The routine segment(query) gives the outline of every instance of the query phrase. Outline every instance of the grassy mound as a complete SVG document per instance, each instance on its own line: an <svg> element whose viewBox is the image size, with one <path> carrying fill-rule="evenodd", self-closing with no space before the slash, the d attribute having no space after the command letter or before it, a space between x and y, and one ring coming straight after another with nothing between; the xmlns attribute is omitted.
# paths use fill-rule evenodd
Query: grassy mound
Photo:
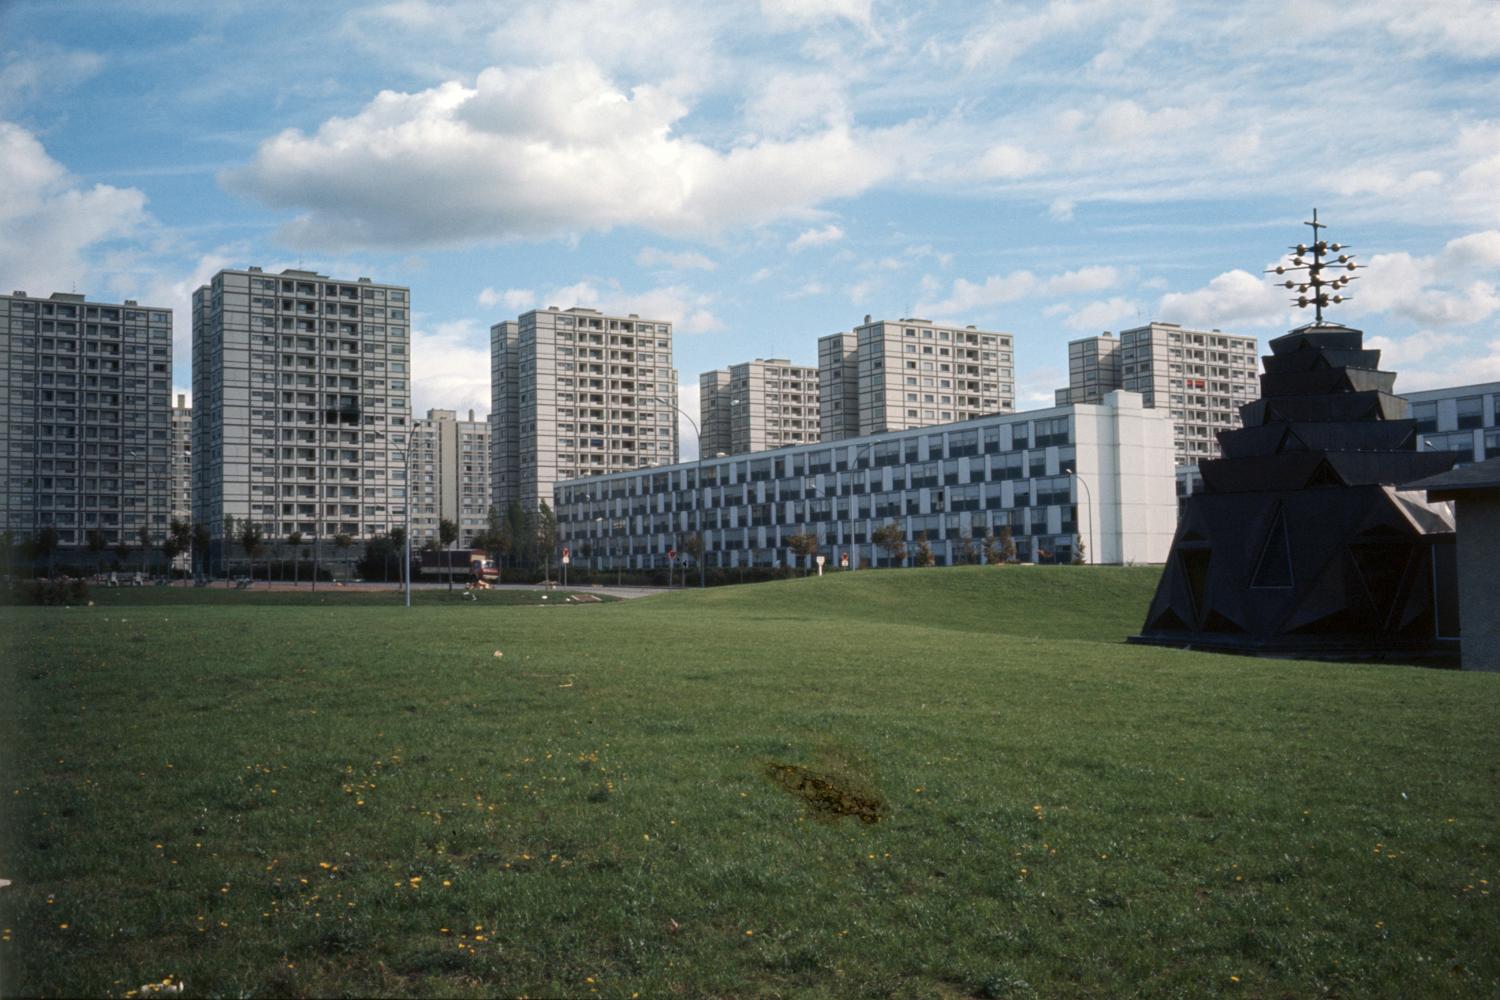
<svg viewBox="0 0 1500 1000"><path fill-rule="evenodd" d="M0 994L117 994L173 974L194 993L660 996L777 993L979 996L1248 993L1372 995L1491 994L1500 989L1494 832L1500 828L1500 678L1399 667L1287 663L1127 646L1156 581L1152 570L1053 567L856 573L581 607L216 605L7 610L0 687L4 787L0 906Z"/></svg>

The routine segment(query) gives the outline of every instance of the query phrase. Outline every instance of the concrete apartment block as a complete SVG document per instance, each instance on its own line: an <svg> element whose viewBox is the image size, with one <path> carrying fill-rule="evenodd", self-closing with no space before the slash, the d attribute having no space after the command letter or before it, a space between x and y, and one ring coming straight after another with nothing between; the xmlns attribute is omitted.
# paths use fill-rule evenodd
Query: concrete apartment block
<svg viewBox="0 0 1500 1000"><path fill-rule="evenodd" d="M475 420L473 410L469 411L467 420L459 420L454 410L430 409L425 417L415 420L413 434L416 459L414 463L412 528L414 545L439 538L440 519L451 520L459 529L458 546L469 546L474 536L486 528L491 488L490 459L491 447L489 422Z"/></svg>
<svg viewBox="0 0 1500 1000"><path fill-rule="evenodd" d="M1014 410L1012 339L1008 334L935 324L926 320L874 321L869 317L850 334L820 339L820 399L824 404L838 404L831 414L824 409L823 438L828 441L848 437L850 428L860 435L966 420ZM857 385L857 426L847 413L850 366L847 337L853 337L855 347L852 365Z"/></svg>
<svg viewBox="0 0 1500 1000"><path fill-rule="evenodd" d="M1101 401L1105 395L1121 386L1118 347L1120 343L1107 333L1103 336L1071 341L1068 346L1070 387L1055 391L1056 405L1066 405L1073 402L1094 403Z"/></svg>
<svg viewBox="0 0 1500 1000"><path fill-rule="evenodd" d="M700 375L700 447L705 456L754 452L820 440L819 371L816 367L798 366L785 359L758 359Z"/></svg>
<svg viewBox="0 0 1500 1000"><path fill-rule="evenodd" d="M729 369L716 369L699 375L699 448L701 453L709 456L729 453L731 448L731 420L732 396L730 392L731 376Z"/></svg>
<svg viewBox="0 0 1500 1000"><path fill-rule="evenodd" d="M531 509L552 501L553 483L566 479L671 463L677 459L677 373L672 367L672 324L633 315L611 317L593 309L552 307L523 314L516 320L491 327L492 375L492 431L494 502L503 509L514 500Z"/></svg>
<svg viewBox="0 0 1500 1000"><path fill-rule="evenodd" d="M1403 393L1411 404L1411 416L1416 421L1420 448L1459 452L1461 465L1500 457L1500 381Z"/></svg>
<svg viewBox="0 0 1500 1000"><path fill-rule="evenodd" d="M186 404L186 395L178 394L171 412L171 448L170 453L171 483L170 517L189 523L192 518L192 483L191 450L192 408Z"/></svg>
<svg viewBox="0 0 1500 1000"><path fill-rule="evenodd" d="M829 441L859 436L859 371L857 359L858 340L854 332L842 332L819 338L818 349L820 435L822 440Z"/></svg>
<svg viewBox="0 0 1500 1000"><path fill-rule="evenodd" d="M140 528L148 526L154 542L164 537L171 514L171 423L172 317L169 308L90 301L83 294L55 293L44 299L19 291L0 296L0 474L0 529L28 539L47 526L56 528L60 548L82 547L92 531L99 531L109 544L137 544Z"/></svg>
<svg viewBox="0 0 1500 1000"><path fill-rule="evenodd" d="M257 522L272 543L295 531L325 542L342 533L360 541L402 525L406 517L410 405L410 290L360 278L340 279L292 268L273 275L254 267L243 270L222 270L193 297L193 497L195 522L207 525L216 541L223 538L226 517Z"/></svg>
<svg viewBox="0 0 1500 1000"><path fill-rule="evenodd" d="M561 545L571 546L573 559L599 569L661 567L672 549L682 554L702 521L707 565L721 567L790 565L787 536L813 532L832 569L848 554L852 568L890 561L871 541L875 529L892 521L901 526L909 546L924 534L939 565L959 562L990 533L1010 528L1021 559L1070 562L1082 542L1087 562L1161 562L1169 550L1176 524L1171 423L1164 412L1145 408L1137 394L1114 391L1101 404L1079 404L730 457L704 459L701 485L697 462L562 482L555 488Z"/></svg>
<svg viewBox="0 0 1500 1000"><path fill-rule="evenodd" d="M1117 387L1141 394L1147 406L1167 409L1174 423L1176 465L1195 466L1200 460L1218 457L1217 431L1241 426L1239 407L1259 397L1257 340L1216 330L1192 330L1168 323L1154 322L1121 332L1117 342L1109 333L1069 343L1070 386L1056 393L1057 401L1087 402Z"/></svg>

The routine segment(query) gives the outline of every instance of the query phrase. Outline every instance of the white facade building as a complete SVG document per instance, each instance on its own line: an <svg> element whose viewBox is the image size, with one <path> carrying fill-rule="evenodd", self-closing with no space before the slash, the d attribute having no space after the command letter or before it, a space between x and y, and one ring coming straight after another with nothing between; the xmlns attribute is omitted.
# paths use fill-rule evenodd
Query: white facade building
<svg viewBox="0 0 1500 1000"><path fill-rule="evenodd" d="M172 486L171 517L184 522L192 522L192 477L191 452L192 408L187 405L185 394L178 394L171 415L171 472Z"/></svg>
<svg viewBox="0 0 1500 1000"><path fill-rule="evenodd" d="M759 359L704 373L700 377L700 447L705 455L734 454L763 451L786 446L816 442L820 439L819 408L819 373L816 367L794 365L787 359Z"/></svg>
<svg viewBox="0 0 1500 1000"><path fill-rule="evenodd" d="M1500 457L1500 381L1405 393L1401 393L1411 404L1411 411L1419 436L1419 447L1435 450L1459 452L1461 465Z"/></svg>
<svg viewBox="0 0 1500 1000"><path fill-rule="evenodd" d="M47 528L55 529L61 549L81 548L92 537L135 546L142 527L148 530L154 545L165 537L171 511L171 425L172 315L166 306L141 306L135 301L102 304L75 293L54 293L42 299L20 291L0 296L0 514L0 527L20 539L34 538Z"/></svg>
<svg viewBox="0 0 1500 1000"><path fill-rule="evenodd" d="M1257 340L1217 330L1193 330L1169 323L1154 322L1121 332L1118 341L1109 334L1069 342L1070 386L1055 393L1056 402L1093 402L1116 387L1141 394L1147 406L1166 409L1174 421L1176 465L1187 466L1219 456L1217 432L1241 426L1239 406L1259 397Z"/></svg>
<svg viewBox="0 0 1500 1000"><path fill-rule="evenodd" d="M673 367L672 324L635 316L609 316L588 308L534 310L491 327L492 465L494 503L503 510L514 500L531 510L552 499L552 485L559 480L671 463L677 458L677 374Z"/></svg>
<svg viewBox="0 0 1500 1000"><path fill-rule="evenodd" d="M873 320L869 315L853 332L830 335L819 339L819 377L822 439L827 441L909 428L951 423L1014 410L1013 338L1009 334L934 323L925 319ZM849 413L850 402L857 402L857 413Z"/></svg>
<svg viewBox="0 0 1500 1000"><path fill-rule="evenodd" d="M193 297L193 519L220 540L228 517L239 527L248 519L260 525L267 541L273 543L295 532L327 541L343 533L358 541L403 525L406 516L408 437L410 430L409 289L360 279L335 279L309 271L288 269L275 275L254 268L221 271Z"/></svg>
<svg viewBox="0 0 1500 1000"><path fill-rule="evenodd" d="M414 447L412 533L414 545L440 538L439 526L442 519L450 520L459 530L458 545L469 546L474 536L486 527L491 484L490 469L490 433L488 421L474 419L473 409L469 411L467 420L459 420L454 410L433 409L414 422L413 437Z"/></svg>
<svg viewBox="0 0 1500 1000"><path fill-rule="evenodd" d="M832 568L847 554L852 568L890 562L872 540L876 529L893 521L901 527L909 549L924 535L939 566L967 561L987 536L1008 528L1022 560L1070 562L1082 542L1088 563L1160 563L1167 554L1176 525L1172 425L1165 412L1145 408L1139 395L1114 391L1101 404L1079 404L746 455L707 459L694 463L561 482L554 487L561 545L570 547L574 562L598 569L644 569L665 565L668 551L690 552L701 525L707 565L721 567L786 565L793 558L785 541L792 534L814 533Z"/></svg>

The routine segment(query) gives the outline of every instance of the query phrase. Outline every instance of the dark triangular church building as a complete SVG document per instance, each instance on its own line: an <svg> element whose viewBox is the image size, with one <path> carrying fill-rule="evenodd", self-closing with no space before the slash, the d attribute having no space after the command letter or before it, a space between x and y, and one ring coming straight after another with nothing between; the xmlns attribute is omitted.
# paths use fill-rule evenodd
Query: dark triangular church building
<svg viewBox="0 0 1500 1000"><path fill-rule="evenodd" d="M1320 319L1271 341L1261 380L1262 398L1241 407L1243 426L1218 435L1223 457L1201 463L1202 492L1185 498L1171 552L1138 642L1287 655L1341 656L1439 654L1446 648L1441 635L1450 630L1438 612L1452 572L1453 521L1448 505L1426 503L1424 492L1403 492L1401 485L1451 468L1455 455L1420 450L1408 403L1393 393L1395 373L1378 370L1380 351L1364 349L1361 331Z"/></svg>

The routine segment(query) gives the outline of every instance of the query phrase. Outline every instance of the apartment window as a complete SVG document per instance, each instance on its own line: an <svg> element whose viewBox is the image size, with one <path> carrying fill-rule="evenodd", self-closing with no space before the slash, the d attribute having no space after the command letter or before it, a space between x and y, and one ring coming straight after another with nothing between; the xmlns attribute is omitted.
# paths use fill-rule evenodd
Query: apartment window
<svg viewBox="0 0 1500 1000"><path fill-rule="evenodd" d="M1456 403L1457 411L1457 429L1478 429L1483 426L1483 397L1475 396L1459 398Z"/></svg>

